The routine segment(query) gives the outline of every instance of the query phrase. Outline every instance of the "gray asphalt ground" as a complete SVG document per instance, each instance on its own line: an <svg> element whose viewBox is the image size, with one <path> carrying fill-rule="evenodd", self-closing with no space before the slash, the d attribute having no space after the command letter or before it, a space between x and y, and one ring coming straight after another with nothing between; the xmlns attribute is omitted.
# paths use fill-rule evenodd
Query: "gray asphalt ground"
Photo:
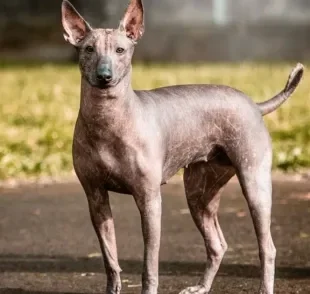
<svg viewBox="0 0 310 294"><path fill-rule="evenodd" d="M12 189L0 188L0 294L11 294L104 293L105 283L104 269L99 253L99 246L89 219L86 199L78 183L41 186L28 186ZM277 264L275 293L310 293L310 182L278 181L274 180L274 193L272 229L275 244L277 248ZM187 208L182 183L163 186L163 225L160 262L160 284L159 293L168 294L177 293L185 287L196 283L204 267L205 253L203 242L191 219ZM237 183L233 181L226 189L223 194L220 212L220 221L229 246L211 293L225 294L232 293L256 293L259 285L259 267L256 238L246 204ZM140 281L143 248L139 215L131 196L113 194L112 203L115 220L120 262L122 269L123 293L140 293L141 288Z"/></svg>

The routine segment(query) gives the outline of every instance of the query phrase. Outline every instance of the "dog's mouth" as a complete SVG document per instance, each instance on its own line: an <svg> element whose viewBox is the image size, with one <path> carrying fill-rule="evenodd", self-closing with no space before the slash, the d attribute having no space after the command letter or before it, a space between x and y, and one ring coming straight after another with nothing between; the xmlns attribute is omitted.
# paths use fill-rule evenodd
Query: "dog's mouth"
<svg viewBox="0 0 310 294"><path fill-rule="evenodd" d="M111 81L108 82L104 81L98 81L97 83L97 87L102 89L106 89L110 88L115 87L117 83L116 82L111 80Z"/></svg>
<svg viewBox="0 0 310 294"><path fill-rule="evenodd" d="M118 83L114 80L108 81L101 80L97 80L95 81L89 81L92 86L100 89L107 89L115 87L117 84Z"/></svg>

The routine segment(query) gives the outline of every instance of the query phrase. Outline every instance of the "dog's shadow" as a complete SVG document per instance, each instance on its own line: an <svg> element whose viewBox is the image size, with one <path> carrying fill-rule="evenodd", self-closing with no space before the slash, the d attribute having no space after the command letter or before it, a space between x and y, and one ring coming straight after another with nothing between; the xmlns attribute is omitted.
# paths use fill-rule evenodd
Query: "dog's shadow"
<svg viewBox="0 0 310 294"><path fill-rule="evenodd" d="M87 272L96 273L103 273L104 269L101 257L92 258L80 257L76 258L68 256L56 256L32 255L18 256L20 255L0 255L0 272L30 272L43 273L54 272L63 273L78 272L83 273ZM198 276L204 271L204 263L199 262L161 261L159 269L162 276ZM259 266L244 264L222 264L217 276L224 276L250 278L259 278L260 274ZM310 274L310 267L285 267L281 266L276 268L276 278L293 279L298 279L309 278ZM136 274L140 275L142 271L142 260L120 260L120 265L124 274Z"/></svg>
<svg viewBox="0 0 310 294"><path fill-rule="evenodd" d="M61 292L63 293L57 292L53 292L47 291L49 292L37 291L32 291L34 290L29 291L19 288L6 288L4 289L0 289L0 294L90 294L90 293L72 292ZM93 291L92 294L94 294Z"/></svg>

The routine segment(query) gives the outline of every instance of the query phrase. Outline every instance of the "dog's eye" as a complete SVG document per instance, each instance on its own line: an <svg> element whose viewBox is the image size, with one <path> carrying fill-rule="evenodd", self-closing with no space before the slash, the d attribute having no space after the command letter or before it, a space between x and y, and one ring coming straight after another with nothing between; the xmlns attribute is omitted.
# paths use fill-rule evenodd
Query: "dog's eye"
<svg viewBox="0 0 310 294"><path fill-rule="evenodd" d="M86 49L87 52L90 53L94 52L94 48L91 46L87 46Z"/></svg>
<svg viewBox="0 0 310 294"><path fill-rule="evenodd" d="M124 52L125 50L123 48L119 47L116 49L116 51L119 55L120 54Z"/></svg>

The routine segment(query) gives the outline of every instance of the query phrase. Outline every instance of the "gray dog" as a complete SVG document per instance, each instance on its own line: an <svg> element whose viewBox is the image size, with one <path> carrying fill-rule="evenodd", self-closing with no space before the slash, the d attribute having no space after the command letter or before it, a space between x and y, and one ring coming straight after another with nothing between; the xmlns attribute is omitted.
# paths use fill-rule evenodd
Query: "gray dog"
<svg viewBox="0 0 310 294"><path fill-rule="evenodd" d="M106 294L119 294L121 290L120 268L118 262L114 225L109 200L108 190L133 195L141 215L144 244L144 261L141 294L156 294L158 290L158 262L161 226L161 196L160 187L181 168L185 168L184 179L187 201L194 221L204 240L207 253L207 262L205 272L197 285L183 290L182 294L192 293L201 294L208 293L227 247L217 216L221 189L236 173L251 213L258 241L261 266L261 278L260 293L273 293L276 251L272 239L270 229L272 198L271 172L272 152L270 136L263 122L262 116L276 110L294 91L303 76L303 66L299 63L292 72L284 89L276 96L265 102L256 104L243 93L230 87L217 85L186 85L166 87L147 91L134 91L131 86L131 61L135 45L144 32L143 6L141 0L131 0L118 29L93 29L67 0L62 2L62 20L65 39L77 48L81 73L81 95L80 108L76 124L73 143L74 168L87 196L92 222L100 243L105 264L107 279Z"/></svg>

